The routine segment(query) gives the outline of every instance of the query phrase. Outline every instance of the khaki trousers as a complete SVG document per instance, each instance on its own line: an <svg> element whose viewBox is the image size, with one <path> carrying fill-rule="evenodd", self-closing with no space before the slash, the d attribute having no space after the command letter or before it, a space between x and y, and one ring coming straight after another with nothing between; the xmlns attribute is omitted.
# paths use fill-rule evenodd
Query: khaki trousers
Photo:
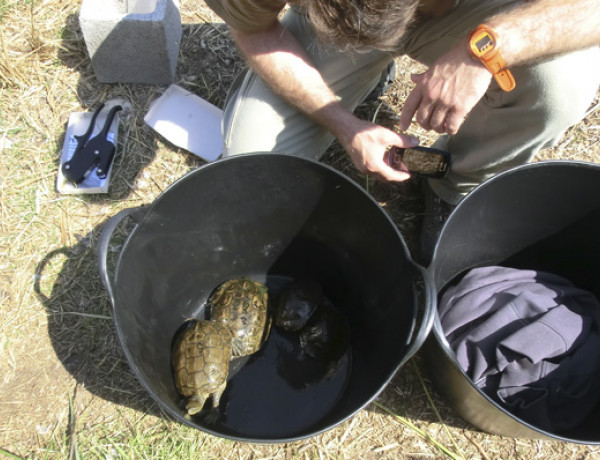
<svg viewBox="0 0 600 460"><path fill-rule="evenodd" d="M509 168L529 162L539 150L555 145L567 128L580 121L591 104L600 84L600 47L595 47L512 69L517 83L516 89L506 94L493 81L485 95L471 112L456 135L440 137L436 145L450 151L452 155L452 169L444 179L429 181L435 192L447 202L455 204L474 187L486 179ZM225 105L223 125L225 156L261 151L280 152L316 159L322 155L334 139L330 133L275 95L252 71L239 75L229 94ZM305 17L291 9L282 20L304 46L327 82L349 110L354 110L377 84L381 74L395 55L376 51L357 54L347 54L319 44ZM421 23L408 32L398 54L406 54L428 66L486 18L511 4L514 0L492 1L464 0L444 16Z"/></svg>

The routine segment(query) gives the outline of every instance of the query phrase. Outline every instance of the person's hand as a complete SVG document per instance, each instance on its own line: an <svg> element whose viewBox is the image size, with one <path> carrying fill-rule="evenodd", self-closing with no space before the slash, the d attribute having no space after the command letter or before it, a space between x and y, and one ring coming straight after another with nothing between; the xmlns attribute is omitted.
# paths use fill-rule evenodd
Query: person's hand
<svg viewBox="0 0 600 460"><path fill-rule="evenodd" d="M491 73L481 64L471 58L465 40L443 55L423 74L413 74L411 78L416 85L406 100L400 117L399 126L402 131L408 129L414 116L419 125L425 129L441 133L456 134L468 114L486 92L492 77Z"/></svg>
<svg viewBox="0 0 600 460"><path fill-rule="evenodd" d="M363 120L356 119L353 123L353 135L345 137L340 137L340 141L348 153L355 167L361 172L381 181L393 181L400 182L410 178L410 174L406 171L398 171L387 164L384 157L388 147L393 146L404 148L417 146L419 142L417 138L410 136L396 133L391 130Z"/></svg>

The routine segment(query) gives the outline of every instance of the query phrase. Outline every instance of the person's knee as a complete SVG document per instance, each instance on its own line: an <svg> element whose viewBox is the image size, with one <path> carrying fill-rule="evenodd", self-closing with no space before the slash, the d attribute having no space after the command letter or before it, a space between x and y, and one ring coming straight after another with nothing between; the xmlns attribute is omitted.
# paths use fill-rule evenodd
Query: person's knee
<svg viewBox="0 0 600 460"><path fill-rule="evenodd" d="M523 72L524 84L528 85L529 94L526 102L532 110L538 112L538 120L544 125L544 129L561 132L580 121L585 115L597 93L600 82L600 48L596 48L572 53L547 61L538 64Z"/></svg>

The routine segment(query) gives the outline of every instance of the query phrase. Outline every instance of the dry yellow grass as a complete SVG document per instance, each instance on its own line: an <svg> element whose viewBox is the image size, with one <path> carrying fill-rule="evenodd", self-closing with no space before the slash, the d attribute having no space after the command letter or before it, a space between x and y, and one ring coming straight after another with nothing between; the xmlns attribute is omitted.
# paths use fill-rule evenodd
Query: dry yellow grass
<svg viewBox="0 0 600 460"><path fill-rule="evenodd" d="M529 458L552 459L597 457L600 448L560 442L503 438L479 432L452 413L436 395L418 357L403 368L374 404L338 427L314 438L283 445L246 444L215 438L169 420L145 392L130 371L116 339L111 317L111 308L96 271L96 242L103 223L120 209L151 203L166 187L202 162L159 138L142 122L149 105L165 88L144 85L100 84L94 78L77 20L79 0L0 0L0 370L0 453L30 458L303 458L438 458L446 456L440 445L459 458ZM75 197L56 194L54 183L66 120L71 112L95 108L100 101L115 97L125 98L133 104L108 195ZM177 82L218 106L242 64L225 28L201 1L181 0L184 28ZM569 131L557 148L543 153L543 158L560 157L600 162L598 139L600 111L596 105L585 120ZM411 188L368 183L371 191L397 221L410 244L418 222L421 203ZM409 89L408 74L413 63L401 59L401 75L387 99L388 105L396 108ZM334 146L324 160L350 175L355 174L344 155ZM432 135L416 131L424 139ZM381 408L393 410L401 419Z"/></svg>

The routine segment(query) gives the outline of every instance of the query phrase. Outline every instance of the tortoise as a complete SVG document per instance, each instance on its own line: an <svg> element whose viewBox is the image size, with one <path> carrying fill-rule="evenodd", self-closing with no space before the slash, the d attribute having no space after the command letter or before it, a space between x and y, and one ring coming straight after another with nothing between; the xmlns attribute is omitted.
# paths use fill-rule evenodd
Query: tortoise
<svg viewBox="0 0 600 460"><path fill-rule="evenodd" d="M259 350L268 336L270 328L270 320L268 312L268 289L264 284L245 278L240 278L227 281L218 286L209 299L210 313L210 319L229 327L233 338L232 345L232 352L234 357L246 356L254 353Z"/></svg>
<svg viewBox="0 0 600 460"><path fill-rule="evenodd" d="M326 297L319 305L314 313L305 326L300 330L299 335L300 346L303 353L321 362L329 365L333 369L350 348L350 327L347 319Z"/></svg>
<svg viewBox="0 0 600 460"><path fill-rule="evenodd" d="M176 338L173 349L172 362L176 387L181 394L188 399L186 407L188 415L194 415L201 411L208 397L212 395L212 403L213 409L217 409L221 397L226 387L232 350L232 338L229 329L220 323L204 320L199 321L191 320Z"/></svg>
<svg viewBox="0 0 600 460"><path fill-rule="evenodd" d="M304 277L293 280L285 285L278 297L275 306L275 314L274 320L275 326L285 331L295 332L304 327L316 309L323 299L323 294L321 286L312 278Z"/></svg>

